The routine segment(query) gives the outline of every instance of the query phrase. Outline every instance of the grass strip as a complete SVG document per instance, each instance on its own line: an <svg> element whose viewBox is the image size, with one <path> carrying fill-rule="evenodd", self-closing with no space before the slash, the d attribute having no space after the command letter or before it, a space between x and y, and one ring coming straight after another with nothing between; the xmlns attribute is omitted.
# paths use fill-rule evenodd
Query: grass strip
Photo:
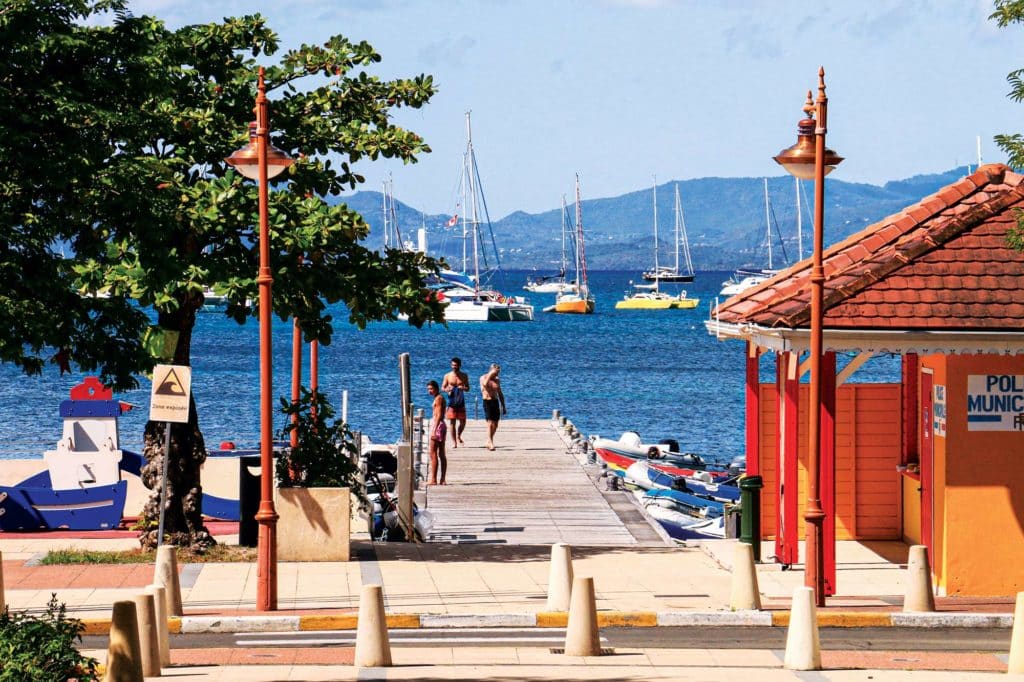
<svg viewBox="0 0 1024 682"><path fill-rule="evenodd" d="M52 550L39 560L39 565L123 564L154 563L156 552L137 549L114 551L103 551L80 548L70 548L59 550ZM181 548L177 549L177 560L179 564L188 563L224 563L237 562L250 563L256 561L256 548L228 545L215 545L201 555Z"/></svg>

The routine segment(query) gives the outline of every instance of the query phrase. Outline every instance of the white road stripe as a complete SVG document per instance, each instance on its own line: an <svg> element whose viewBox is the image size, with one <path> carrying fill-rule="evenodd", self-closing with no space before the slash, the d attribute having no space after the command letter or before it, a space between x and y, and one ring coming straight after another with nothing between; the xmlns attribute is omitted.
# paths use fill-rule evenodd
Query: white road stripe
<svg viewBox="0 0 1024 682"><path fill-rule="evenodd" d="M390 630L391 633L400 632L435 633L474 632L499 630L503 633L544 633L548 634L559 633L564 635L566 628L517 628L513 627L489 628L416 628L412 629L398 628ZM305 630L303 631L287 631L274 633L275 636L290 637L298 637L316 635L328 635L339 636L349 632L354 638L356 630ZM267 633L253 632L237 633L237 638L260 637L265 637Z"/></svg>
<svg viewBox="0 0 1024 682"><path fill-rule="evenodd" d="M565 637L538 637L534 638L514 637L445 637L427 638L389 637L389 643L414 643L418 644L431 643L503 643L520 643L524 644L537 643L565 643ZM321 638L305 640L248 640L237 644L249 646L290 646L340 644L354 644L355 636L343 639ZM608 642L605 638L601 637L602 642Z"/></svg>

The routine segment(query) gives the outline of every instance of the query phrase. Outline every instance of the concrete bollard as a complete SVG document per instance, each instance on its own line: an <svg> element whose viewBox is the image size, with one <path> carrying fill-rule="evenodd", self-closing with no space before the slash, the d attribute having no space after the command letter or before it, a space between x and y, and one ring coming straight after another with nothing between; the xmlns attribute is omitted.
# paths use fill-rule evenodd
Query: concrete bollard
<svg viewBox="0 0 1024 682"><path fill-rule="evenodd" d="M594 583L592 577L576 577L573 581L571 600L569 611L564 654L570 656L600 656L600 640L597 623L596 602Z"/></svg>
<svg viewBox="0 0 1024 682"><path fill-rule="evenodd" d="M754 560L753 547L749 543L737 542L734 548L734 557L732 571L732 579L730 605L732 610L761 610L761 604L756 567Z"/></svg>
<svg viewBox="0 0 1024 682"><path fill-rule="evenodd" d="M131 601L118 601L113 604L105 675L104 682L144 682L135 602Z"/></svg>
<svg viewBox="0 0 1024 682"><path fill-rule="evenodd" d="M169 616L183 616L183 611L181 593L176 557L176 545L162 545L157 550L155 573L153 583L164 587L166 591L166 600L167 612Z"/></svg>
<svg viewBox="0 0 1024 682"><path fill-rule="evenodd" d="M560 410L556 409L552 409L552 420L557 422L559 420L560 414Z"/></svg>
<svg viewBox="0 0 1024 682"><path fill-rule="evenodd" d="M139 633L140 655L144 677L157 677L161 676L160 648L157 627L155 602L152 594L145 593L134 596L133 601L135 605L137 622Z"/></svg>
<svg viewBox="0 0 1024 682"><path fill-rule="evenodd" d="M820 642L816 618L815 594L812 587L801 586L795 590L791 607L784 660L784 668L792 670L821 670Z"/></svg>
<svg viewBox="0 0 1024 682"><path fill-rule="evenodd" d="M570 546L564 543L554 543L551 548L548 590L546 606L546 611L565 612L569 610L573 579L573 571Z"/></svg>
<svg viewBox="0 0 1024 682"><path fill-rule="evenodd" d="M167 613L166 590L163 586L155 585L150 585L145 587L145 592L152 595L154 600L157 634L159 643L160 661L161 667L169 667L170 663L169 630Z"/></svg>
<svg viewBox="0 0 1024 682"><path fill-rule="evenodd" d="M567 418L563 415L560 415L558 419L559 425L564 427L567 422Z"/></svg>
<svg viewBox="0 0 1024 682"><path fill-rule="evenodd" d="M935 605L931 574L927 551L927 547L923 545L910 546L906 576L907 584L903 608L903 612L935 612Z"/></svg>
<svg viewBox="0 0 1024 682"><path fill-rule="evenodd" d="M1017 594L1008 660L1008 674L1020 674L1024 673L1024 592L1018 592Z"/></svg>
<svg viewBox="0 0 1024 682"><path fill-rule="evenodd" d="M379 584L363 585L360 599L355 650L354 665L358 667L390 667L392 663L386 620L384 610L382 588Z"/></svg>

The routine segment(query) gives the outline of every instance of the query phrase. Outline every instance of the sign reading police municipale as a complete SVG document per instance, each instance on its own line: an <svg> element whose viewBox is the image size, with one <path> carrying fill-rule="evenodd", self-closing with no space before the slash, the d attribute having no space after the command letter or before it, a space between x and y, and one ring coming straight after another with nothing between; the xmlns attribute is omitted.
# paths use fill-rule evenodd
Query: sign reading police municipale
<svg viewBox="0 0 1024 682"><path fill-rule="evenodd" d="M188 423L191 376L191 368L187 366L169 365L155 365L153 372L153 381L151 394L150 421L156 421L178 423Z"/></svg>
<svg viewBox="0 0 1024 682"><path fill-rule="evenodd" d="M1024 431L1024 375L968 375L967 421L968 431Z"/></svg>

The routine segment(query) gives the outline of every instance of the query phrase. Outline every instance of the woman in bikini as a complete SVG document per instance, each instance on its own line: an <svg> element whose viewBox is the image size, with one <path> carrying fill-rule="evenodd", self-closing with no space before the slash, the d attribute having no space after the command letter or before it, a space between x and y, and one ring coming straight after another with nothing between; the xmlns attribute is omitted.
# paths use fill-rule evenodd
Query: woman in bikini
<svg viewBox="0 0 1024 682"><path fill-rule="evenodd" d="M430 480L428 485L445 485L447 464L445 450L446 433L445 414L446 402L436 381L430 380L427 385L428 393L433 397L432 414L430 425L429 455L430 459Z"/></svg>

